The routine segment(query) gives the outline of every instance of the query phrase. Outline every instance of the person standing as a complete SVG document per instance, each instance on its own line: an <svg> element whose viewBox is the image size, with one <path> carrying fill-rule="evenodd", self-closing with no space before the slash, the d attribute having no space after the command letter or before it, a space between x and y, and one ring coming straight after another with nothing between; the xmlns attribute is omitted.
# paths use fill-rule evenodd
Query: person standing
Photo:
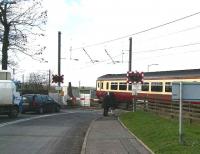
<svg viewBox="0 0 200 154"><path fill-rule="evenodd" d="M21 113L25 112L23 110L23 104L24 102L23 97L22 95L19 103L19 109L20 113Z"/></svg>
<svg viewBox="0 0 200 154"><path fill-rule="evenodd" d="M108 113L111 102L111 98L109 92L108 92L105 97L104 97L102 106L104 110L103 109L103 114L104 116L108 116Z"/></svg>
<svg viewBox="0 0 200 154"><path fill-rule="evenodd" d="M113 114L113 111L116 107L116 100L113 92L110 92L110 104L111 114Z"/></svg>

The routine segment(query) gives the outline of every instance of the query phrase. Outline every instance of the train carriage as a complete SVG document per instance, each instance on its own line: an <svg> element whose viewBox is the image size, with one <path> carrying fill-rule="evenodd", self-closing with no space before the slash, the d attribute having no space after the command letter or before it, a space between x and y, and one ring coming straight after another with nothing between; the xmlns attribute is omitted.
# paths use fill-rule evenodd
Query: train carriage
<svg viewBox="0 0 200 154"><path fill-rule="evenodd" d="M149 101L158 100L163 102L167 102L171 101L172 97L172 83L175 82L200 82L200 69L191 69L187 70L175 70L171 71L149 72L145 72L144 75L144 80L143 84L140 85L141 91L139 91L137 95L137 99L147 100ZM131 84L127 83L127 74L108 74L101 76L97 79L96 84L96 94L99 99L102 100L104 96L105 96L107 92L113 92L116 99L119 104L126 104L124 105L130 104L134 96L132 94L132 89Z"/></svg>

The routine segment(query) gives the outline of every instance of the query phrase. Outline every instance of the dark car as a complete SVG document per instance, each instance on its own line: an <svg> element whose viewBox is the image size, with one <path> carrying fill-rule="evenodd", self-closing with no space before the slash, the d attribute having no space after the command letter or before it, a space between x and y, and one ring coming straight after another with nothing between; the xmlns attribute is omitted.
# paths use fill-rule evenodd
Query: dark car
<svg viewBox="0 0 200 154"><path fill-rule="evenodd" d="M61 107L56 101L47 95L35 94L26 94L22 96L23 100L22 107L22 113L28 112L31 111L37 112L41 114L49 112L58 112L60 111L60 107Z"/></svg>

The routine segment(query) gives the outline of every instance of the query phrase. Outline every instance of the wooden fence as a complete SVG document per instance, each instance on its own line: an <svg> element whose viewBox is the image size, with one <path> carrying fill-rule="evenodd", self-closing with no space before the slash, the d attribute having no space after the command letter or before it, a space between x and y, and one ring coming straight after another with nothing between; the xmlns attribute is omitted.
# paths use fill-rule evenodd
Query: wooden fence
<svg viewBox="0 0 200 154"><path fill-rule="evenodd" d="M162 115L169 116L172 118L177 118L179 115L179 102L166 101L162 100L157 100L153 99L155 100L137 100L137 108L143 109L143 110L156 113ZM190 121L191 122L195 121L200 122L200 104L196 104L193 102L183 102L183 107L182 105L183 113L183 118Z"/></svg>

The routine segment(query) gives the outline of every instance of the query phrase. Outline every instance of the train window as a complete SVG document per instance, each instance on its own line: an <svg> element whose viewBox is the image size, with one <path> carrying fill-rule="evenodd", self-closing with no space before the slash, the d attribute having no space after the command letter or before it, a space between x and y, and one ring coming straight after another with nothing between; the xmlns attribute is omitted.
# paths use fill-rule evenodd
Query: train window
<svg viewBox="0 0 200 154"><path fill-rule="evenodd" d="M103 81L101 84L101 89L103 89Z"/></svg>
<svg viewBox="0 0 200 154"><path fill-rule="evenodd" d="M107 82L106 84L106 88L108 91L109 87L109 82Z"/></svg>
<svg viewBox="0 0 200 154"><path fill-rule="evenodd" d="M162 92L163 90L163 86L162 82L152 82L151 85L151 91L156 92Z"/></svg>
<svg viewBox="0 0 200 154"><path fill-rule="evenodd" d="M127 90L127 86L126 82L123 82L119 83L119 90Z"/></svg>
<svg viewBox="0 0 200 154"><path fill-rule="evenodd" d="M172 83L170 82L166 82L165 85L165 92L172 92Z"/></svg>
<svg viewBox="0 0 200 154"><path fill-rule="evenodd" d="M118 88L118 83L116 82L111 82L111 90L117 90Z"/></svg>
<svg viewBox="0 0 200 154"><path fill-rule="evenodd" d="M142 91L149 91L149 83L148 82L144 82L142 85Z"/></svg>
<svg viewBox="0 0 200 154"><path fill-rule="evenodd" d="M100 86L99 81L97 84L98 89Z"/></svg>

